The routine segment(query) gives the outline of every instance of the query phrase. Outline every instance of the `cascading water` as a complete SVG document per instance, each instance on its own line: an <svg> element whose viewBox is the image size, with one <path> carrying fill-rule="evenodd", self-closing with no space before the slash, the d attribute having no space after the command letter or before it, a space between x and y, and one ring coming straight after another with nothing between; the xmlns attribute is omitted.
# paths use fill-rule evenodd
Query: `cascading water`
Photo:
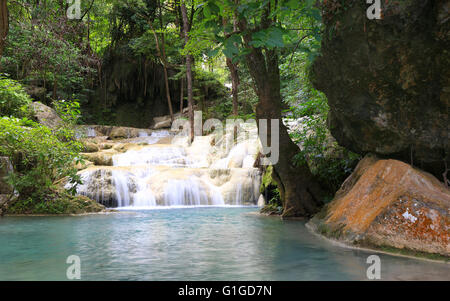
<svg viewBox="0 0 450 301"><path fill-rule="evenodd" d="M158 131L148 135L139 135L140 137L117 142L113 148L98 155L111 157L111 166L92 166L80 172L83 184L78 187L78 193L92 198L109 207L132 207L139 208L143 207L182 206L191 206L256 205L259 195L260 175L259 170L253 167L255 161L258 141L240 142L227 152L211 146L212 136L197 137L191 145L187 145L182 138L177 141L169 131Z"/></svg>

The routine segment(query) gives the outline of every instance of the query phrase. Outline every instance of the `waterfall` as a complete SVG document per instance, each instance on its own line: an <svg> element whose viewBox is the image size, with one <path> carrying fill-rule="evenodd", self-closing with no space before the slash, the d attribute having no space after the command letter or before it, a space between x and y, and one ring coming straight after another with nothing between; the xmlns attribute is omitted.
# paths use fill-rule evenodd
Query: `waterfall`
<svg viewBox="0 0 450 301"><path fill-rule="evenodd" d="M96 137L96 133L94 129L90 127L89 126L86 130L86 133L87 137Z"/></svg>
<svg viewBox="0 0 450 301"><path fill-rule="evenodd" d="M186 156L184 149L180 147L164 147L163 149L159 148L148 147L140 150L131 150L123 154L113 156L113 166L124 166L147 165L163 165L176 167L189 166L189 160Z"/></svg>
<svg viewBox="0 0 450 301"><path fill-rule="evenodd" d="M261 177L259 170L253 167L255 161L257 147L255 141L241 142L234 146L228 152L216 147L212 146L212 136L197 137L191 145L186 144L169 143L172 136L168 131L158 131L149 135L143 134L136 138L115 142L117 147L106 151L112 156L112 166L92 166L80 172L83 184L78 186L77 192L92 198L108 207L132 207L136 208L153 207L206 206L245 205L256 205L259 195L259 188Z"/></svg>
<svg viewBox="0 0 450 301"><path fill-rule="evenodd" d="M115 188L116 192L117 204L118 207L130 206L131 196L129 184L131 183L128 177L124 173L116 171L112 171L111 174Z"/></svg>

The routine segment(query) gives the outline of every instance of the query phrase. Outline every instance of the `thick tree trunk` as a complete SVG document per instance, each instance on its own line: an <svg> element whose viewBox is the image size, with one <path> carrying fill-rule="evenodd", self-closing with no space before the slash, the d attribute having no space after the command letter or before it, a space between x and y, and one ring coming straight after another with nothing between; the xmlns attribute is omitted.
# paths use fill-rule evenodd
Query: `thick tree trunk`
<svg viewBox="0 0 450 301"><path fill-rule="evenodd" d="M246 62L251 75L255 83L255 91L259 99L256 109L256 116L258 120L264 119L268 120L268 125L270 119L279 119L279 161L273 166L274 174L274 179L277 183L283 205L283 217L294 217L298 216L309 217L318 212L323 203L323 191L307 165L295 166L293 160L295 155L299 152L299 147L290 139L287 129L284 125L281 118L281 112L282 100L280 90L280 76L278 62L278 56L276 51L265 49L264 54L261 48L254 48L250 46L251 36L249 35L244 37L247 47L251 51L246 57ZM272 134L269 127L267 141L270 146L272 139ZM245 30L246 24L240 24L241 30Z"/></svg>
<svg viewBox="0 0 450 301"><path fill-rule="evenodd" d="M193 100L193 90L192 67L192 63L193 59L191 55L187 53L186 58L186 71L187 83L188 105L189 111L190 133L190 141L192 142L194 138L194 123ZM190 26L189 25L186 6L184 2L182 2L181 7L183 23L183 30L186 46L190 40L188 35Z"/></svg>
<svg viewBox="0 0 450 301"><path fill-rule="evenodd" d="M9 29L9 14L7 4L7 0L0 0L0 58L2 57L5 44L6 44L6 39Z"/></svg>
<svg viewBox="0 0 450 301"><path fill-rule="evenodd" d="M294 156L299 152L298 146L290 139L286 128L280 120L280 157L278 162L274 167L273 171L274 178L277 183L284 206L283 217L304 216L309 217L319 211L323 204L323 192L319 184L311 173L307 165L294 166L293 161Z"/></svg>
<svg viewBox="0 0 450 301"><path fill-rule="evenodd" d="M294 156L299 153L299 148L290 138L288 132L281 119L281 108L280 81L279 74L269 73L263 87L258 84L259 96L259 102L256 109L256 115L258 120L265 119L280 119L279 138L279 160L274 166L274 179L277 183L281 198L284 206L283 217L304 216L309 217L318 211L323 204L322 199L323 196L321 188L310 171L308 165L295 166L293 160ZM270 131L269 135L268 144L272 141ZM278 66L271 67L278 69Z"/></svg>

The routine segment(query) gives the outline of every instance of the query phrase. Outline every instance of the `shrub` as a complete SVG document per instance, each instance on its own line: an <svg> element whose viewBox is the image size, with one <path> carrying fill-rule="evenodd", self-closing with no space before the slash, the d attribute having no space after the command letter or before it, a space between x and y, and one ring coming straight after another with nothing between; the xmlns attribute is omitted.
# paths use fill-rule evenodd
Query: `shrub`
<svg viewBox="0 0 450 301"><path fill-rule="evenodd" d="M73 163L79 163L79 153L81 150L81 144L71 139L72 132L64 128L53 132L48 128L27 119L21 119L5 117L0 118L0 155L9 157L14 167L14 172L8 177L8 181L15 189L18 192L21 199L31 198L37 200L41 198L67 176L69 182L73 184L72 192L74 192L76 185L80 183L80 178L76 173L77 171Z"/></svg>
<svg viewBox="0 0 450 301"><path fill-rule="evenodd" d="M81 113L80 104L78 100L66 101L68 100L60 100L58 101L54 101L53 104L54 108L57 113L65 123L67 125L75 125L79 123L81 118Z"/></svg>
<svg viewBox="0 0 450 301"><path fill-rule="evenodd" d="M29 106L32 100L23 88L21 84L16 81L0 76L0 116L13 116L21 118L31 116Z"/></svg>

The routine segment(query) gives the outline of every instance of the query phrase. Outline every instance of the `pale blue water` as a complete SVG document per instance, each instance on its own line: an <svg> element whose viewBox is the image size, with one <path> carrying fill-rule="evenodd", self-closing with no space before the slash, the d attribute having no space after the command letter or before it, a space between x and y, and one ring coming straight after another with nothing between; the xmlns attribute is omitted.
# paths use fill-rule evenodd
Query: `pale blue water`
<svg viewBox="0 0 450 301"><path fill-rule="evenodd" d="M282 221L277 218L261 217L249 214L258 208L185 208L183 209L155 210L73 217L10 217L0 218L0 280L66 280L66 257L77 254L81 260L81 280L366 280L367 258L371 253L336 246L310 233L300 221ZM450 280L449 265L380 254L381 262L381 277L385 280L416 280L423 279Z"/></svg>

